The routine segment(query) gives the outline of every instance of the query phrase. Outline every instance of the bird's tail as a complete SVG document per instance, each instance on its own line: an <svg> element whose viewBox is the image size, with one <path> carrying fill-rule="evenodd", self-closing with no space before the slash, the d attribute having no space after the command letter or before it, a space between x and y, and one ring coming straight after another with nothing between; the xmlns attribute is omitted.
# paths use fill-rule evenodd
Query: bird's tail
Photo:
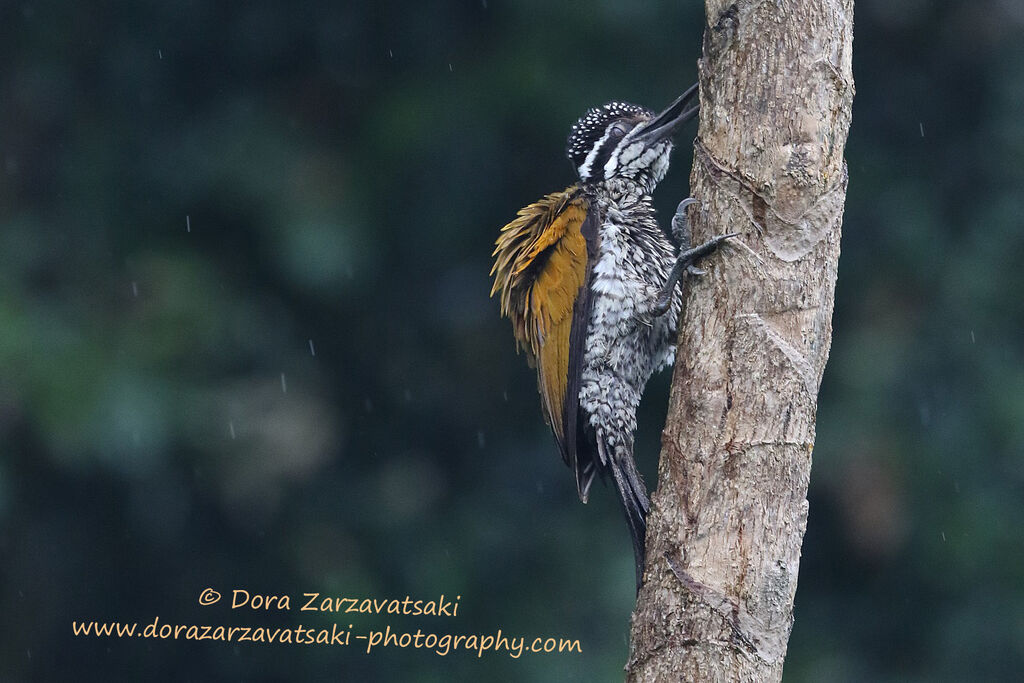
<svg viewBox="0 0 1024 683"><path fill-rule="evenodd" d="M617 447L611 444L598 429L597 439L600 458L610 471L620 498L631 537L634 553L637 591L639 590L644 572L645 559L646 519L650 506L645 486L635 464L631 448L622 446Z"/></svg>

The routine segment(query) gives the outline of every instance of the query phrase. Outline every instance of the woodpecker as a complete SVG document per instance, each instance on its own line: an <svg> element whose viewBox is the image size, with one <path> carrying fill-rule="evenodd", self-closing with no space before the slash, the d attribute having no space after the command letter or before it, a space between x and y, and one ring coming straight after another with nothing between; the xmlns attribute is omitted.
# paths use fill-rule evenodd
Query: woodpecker
<svg viewBox="0 0 1024 683"><path fill-rule="evenodd" d="M619 495L631 535L638 589L644 572L644 548L649 499L632 455L637 410L645 385L653 373L674 363L677 323L681 307L681 277L684 272L702 274L694 265L734 235L720 235L693 249L684 210L696 200L683 199L667 231L657 221L650 194L668 170L673 134L698 111L697 105L687 106L696 92L695 84L660 114L634 104L614 101L587 111L573 126L565 149L579 180L561 192L552 193L518 211L517 218L502 228L494 250L492 297L498 293L501 313L511 321L518 349L525 351L530 365L536 368L543 413L554 434L561 456L574 473L579 497L586 504L595 475L611 478Z"/></svg>

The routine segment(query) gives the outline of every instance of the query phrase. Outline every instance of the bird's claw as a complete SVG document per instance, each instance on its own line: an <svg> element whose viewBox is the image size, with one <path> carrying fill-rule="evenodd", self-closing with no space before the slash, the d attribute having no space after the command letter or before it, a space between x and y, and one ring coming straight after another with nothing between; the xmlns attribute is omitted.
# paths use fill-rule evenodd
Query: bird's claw
<svg viewBox="0 0 1024 683"><path fill-rule="evenodd" d="M675 263L668 275L667 279L650 311L655 317L663 315L670 309L673 294L678 283L684 273L694 276L703 276L707 272L695 266L699 261L717 250L723 242L738 235L740 233L730 233L717 236L694 248L690 248L690 231L685 215L686 207L696 202L694 198L687 198L680 203L672 220L672 231L680 250Z"/></svg>
<svg viewBox="0 0 1024 683"><path fill-rule="evenodd" d="M691 234L685 211L687 207L698 202L695 198L689 197L681 201L678 205L676 211L671 220L671 229L672 235L681 251L688 250L690 244Z"/></svg>
<svg viewBox="0 0 1024 683"><path fill-rule="evenodd" d="M691 197L687 197L680 202L677 206L676 213L677 216L683 213L686 207L699 201L695 198Z"/></svg>

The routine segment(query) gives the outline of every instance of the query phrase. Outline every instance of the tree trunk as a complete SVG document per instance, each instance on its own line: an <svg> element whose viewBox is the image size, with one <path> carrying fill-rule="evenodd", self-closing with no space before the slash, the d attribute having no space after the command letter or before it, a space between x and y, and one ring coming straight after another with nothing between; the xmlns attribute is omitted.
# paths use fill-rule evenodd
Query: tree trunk
<svg viewBox="0 0 1024 683"><path fill-rule="evenodd" d="M853 0L706 0L707 23L699 66L701 117L691 179L692 194L701 202L690 210L695 243L719 233L736 232L740 235L704 264L706 276L688 279L677 357L647 540L647 572L632 623L628 681L780 681L791 627L801 544L805 529L817 396L831 340L831 321L847 175L843 157L854 91L851 65Z"/></svg>

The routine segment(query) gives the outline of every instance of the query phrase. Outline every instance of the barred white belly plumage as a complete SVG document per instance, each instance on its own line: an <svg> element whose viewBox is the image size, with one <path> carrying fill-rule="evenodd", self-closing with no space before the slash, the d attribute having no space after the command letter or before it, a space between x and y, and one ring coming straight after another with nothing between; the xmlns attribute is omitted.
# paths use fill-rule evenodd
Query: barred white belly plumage
<svg viewBox="0 0 1024 683"><path fill-rule="evenodd" d="M676 258L674 249L657 223L649 196L624 196L611 187L609 192L600 194L604 200L597 208L603 220L599 228L599 250L592 277L593 303L581 377L580 404L591 426L598 427L615 442L607 446L631 448L636 422L636 410L645 386L651 375L674 362L676 329L681 302L678 287L666 315L653 317L651 310Z"/></svg>

